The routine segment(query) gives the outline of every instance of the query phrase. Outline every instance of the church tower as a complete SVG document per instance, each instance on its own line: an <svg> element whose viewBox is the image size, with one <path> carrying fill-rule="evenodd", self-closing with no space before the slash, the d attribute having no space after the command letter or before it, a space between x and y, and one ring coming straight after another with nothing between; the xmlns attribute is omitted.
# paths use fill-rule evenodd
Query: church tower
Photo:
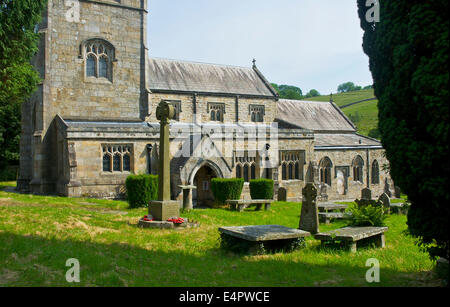
<svg viewBox="0 0 450 307"><path fill-rule="evenodd" d="M148 98L149 92L146 85L148 50L146 43L147 15L147 0L48 0L48 4L39 28L41 35L38 53L32 61L41 76L42 82L28 103L23 103L22 114L22 126L19 189L36 193L51 193L57 190L58 181L61 173L58 169L58 158L54 156L58 151L58 119L92 122L99 121L122 122L135 122L144 121L148 114Z"/></svg>

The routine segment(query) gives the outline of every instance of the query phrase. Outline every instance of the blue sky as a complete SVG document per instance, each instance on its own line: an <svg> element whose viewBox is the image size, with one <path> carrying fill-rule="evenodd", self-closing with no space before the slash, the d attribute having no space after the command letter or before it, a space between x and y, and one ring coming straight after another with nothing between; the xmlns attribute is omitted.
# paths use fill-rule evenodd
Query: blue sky
<svg viewBox="0 0 450 307"><path fill-rule="evenodd" d="M356 0L166 0L149 0L149 25L148 38L151 57L157 57L251 67L252 58L257 59L257 66L270 82L299 86L305 93L314 87L324 95L336 91L339 84L350 81L363 86L372 84L372 78L368 66L368 59L362 49L362 40L363 32L359 25Z"/></svg>

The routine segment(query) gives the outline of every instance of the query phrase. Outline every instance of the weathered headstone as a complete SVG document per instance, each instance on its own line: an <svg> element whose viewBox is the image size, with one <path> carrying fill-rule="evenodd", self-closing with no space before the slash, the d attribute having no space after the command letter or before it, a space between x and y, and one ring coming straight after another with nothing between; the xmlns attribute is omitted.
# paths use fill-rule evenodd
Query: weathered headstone
<svg viewBox="0 0 450 307"><path fill-rule="evenodd" d="M278 190L278 201L286 202L287 200L287 192L286 188L282 187L281 186Z"/></svg>
<svg viewBox="0 0 450 307"><path fill-rule="evenodd" d="M302 189L303 198L299 228L299 229L312 233L310 234L315 234L319 232L319 222L317 202L316 203L317 195L317 190L313 183L307 183L303 190Z"/></svg>
<svg viewBox="0 0 450 307"><path fill-rule="evenodd" d="M385 193L381 194L381 195L378 200L379 202L383 203L383 206L387 208L390 208L391 205L390 198L386 193Z"/></svg>
<svg viewBox="0 0 450 307"><path fill-rule="evenodd" d="M174 107L163 100L160 103L156 111L156 116L160 123L160 140L159 171L158 201L152 201L149 205L149 214L152 215L155 221L166 221L171 218L175 218L179 217L180 210L178 201L171 201L170 174L170 145L169 140L170 126L169 121L174 115Z"/></svg>
<svg viewBox="0 0 450 307"><path fill-rule="evenodd" d="M364 200L371 200L372 198L372 191L368 188L364 188L363 190L362 188L361 195L361 199Z"/></svg>
<svg viewBox="0 0 450 307"><path fill-rule="evenodd" d="M401 191L400 187L396 186L394 187L395 191L394 195L395 193L395 198L401 198Z"/></svg>
<svg viewBox="0 0 450 307"><path fill-rule="evenodd" d="M390 189L390 186L388 178L386 178L385 181L384 192L390 197L392 197L392 193Z"/></svg>
<svg viewBox="0 0 450 307"><path fill-rule="evenodd" d="M183 208L185 211L189 211L193 209L192 194L192 190L198 189L196 188L198 187L187 185L188 186L180 185L179 188L181 188L183 192Z"/></svg>

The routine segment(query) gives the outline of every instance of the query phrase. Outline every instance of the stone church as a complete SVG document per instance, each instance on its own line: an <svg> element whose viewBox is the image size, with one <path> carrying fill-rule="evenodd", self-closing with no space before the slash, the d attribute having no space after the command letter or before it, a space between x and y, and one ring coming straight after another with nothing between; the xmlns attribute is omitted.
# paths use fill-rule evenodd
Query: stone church
<svg viewBox="0 0 450 307"><path fill-rule="evenodd" d="M277 189L286 188L288 200L301 200L301 190L306 182L314 182L319 187L321 199L353 199L360 196L362 188L371 187L374 196L393 189L393 184L384 167L387 163L380 141L357 134L357 129L333 102L290 101L281 99L254 63L250 68L162 59L150 57L147 42L147 0L49 0L39 31L42 35L38 52L32 61L42 78L42 82L28 103L23 104L19 190L39 194L56 194L73 197L121 198L125 195L124 182L130 174L158 174L159 125L156 116L156 107L163 99L173 105L176 112L171 124L171 183L172 199L181 199L182 192L178 185L194 185L198 188L191 195L196 205L210 205L213 199L209 184L212 178L242 177L246 181L243 197L249 198L248 183L252 178L273 178Z"/></svg>

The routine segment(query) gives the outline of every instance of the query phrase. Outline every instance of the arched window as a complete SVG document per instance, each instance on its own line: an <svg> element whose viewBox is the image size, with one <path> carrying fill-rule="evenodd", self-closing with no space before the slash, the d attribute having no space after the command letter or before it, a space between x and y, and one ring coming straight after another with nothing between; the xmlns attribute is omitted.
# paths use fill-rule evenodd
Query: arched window
<svg viewBox="0 0 450 307"><path fill-rule="evenodd" d="M103 171L106 172L111 172L112 170L111 159L111 155L107 153L103 155Z"/></svg>
<svg viewBox="0 0 450 307"><path fill-rule="evenodd" d="M256 179L256 167L254 163L252 163L251 168L251 179Z"/></svg>
<svg viewBox="0 0 450 307"><path fill-rule="evenodd" d="M283 163L282 168L282 180L287 180L287 167L285 163Z"/></svg>
<svg viewBox="0 0 450 307"><path fill-rule="evenodd" d="M96 75L97 69L96 59L95 56L93 54L89 54L86 61L86 73L87 77L97 77L97 73Z"/></svg>
<svg viewBox="0 0 450 307"><path fill-rule="evenodd" d="M289 165L289 180L295 179L294 178L294 166L291 162Z"/></svg>
<svg viewBox="0 0 450 307"><path fill-rule="evenodd" d="M299 180L300 178L300 167L299 162L296 162L295 165L295 179Z"/></svg>
<svg viewBox="0 0 450 307"><path fill-rule="evenodd" d="M361 156L358 155L354 160L352 165L353 169L353 177L354 181L357 181L362 183L364 182L363 177L363 172L364 162Z"/></svg>
<svg viewBox="0 0 450 307"><path fill-rule="evenodd" d="M112 81L112 63L115 59L114 58L114 47L108 42L102 39L90 39L82 44L83 49L86 68L86 77L95 78L103 78Z"/></svg>
<svg viewBox="0 0 450 307"><path fill-rule="evenodd" d="M120 172L121 170L121 155L119 154L115 154L113 160L113 170L116 172Z"/></svg>
<svg viewBox="0 0 450 307"><path fill-rule="evenodd" d="M245 182L249 182L249 167L247 163L244 167L244 180Z"/></svg>
<svg viewBox="0 0 450 307"><path fill-rule="evenodd" d="M372 163L371 180L372 184L379 184L380 182L380 177L379 164L377 160L376 160Z"/></svg>
<svg viewBox="0 0 450 307"><path fill-rule="evenodd" d="M131 160L130 153L129 155L128 153L123 156L123 171L130 172L131 170Z"/></svg>
<svg viewBox="0 0 450 307"><path fill-rule="evenodd" d="M211 112L211 121L215 121L216 119L216 113L213 109Z"/></svg>
<svg viewBox="0 0 450 307"><path fill-rule="evenodd" d="M331 160L327 157L324 157L319 164L320 172L320 182L328 185L331 186L331 176L332 164Z"/></svg>
<svg viewBox="0 0 450 307"><path fill-rule="evenodd" d="M216 121L221 121L222 116L221 118L221 112L219 111L217 111L216 116Z"/></svg>
<svg viewBox="0 0 450 307"><path fill-rule="evenodd" d="M238 164L236 167L236 178L242 178L242 169L241 165Z"/></svg>

